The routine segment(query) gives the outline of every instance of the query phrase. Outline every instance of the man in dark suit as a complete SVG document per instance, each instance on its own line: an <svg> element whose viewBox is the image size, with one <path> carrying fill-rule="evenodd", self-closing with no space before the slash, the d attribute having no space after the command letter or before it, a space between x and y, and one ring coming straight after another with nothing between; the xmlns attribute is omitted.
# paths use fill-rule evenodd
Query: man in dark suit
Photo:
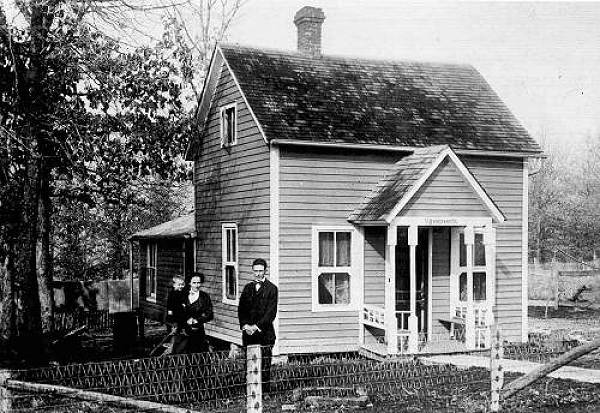
<svg viewBox="0 0 600 413"><path fill-rule="evenodd" d="M263 389L265 393L270 391L270 372L272 349L276 339L273 323L277 313L278 291L277 287L266 278L267 263L264 259L258 258L253 261L252 268L255 280L245 286L241 295L238 308L238 315L242 336L243 346L257 344L262 346L262 367Z"/></svg>

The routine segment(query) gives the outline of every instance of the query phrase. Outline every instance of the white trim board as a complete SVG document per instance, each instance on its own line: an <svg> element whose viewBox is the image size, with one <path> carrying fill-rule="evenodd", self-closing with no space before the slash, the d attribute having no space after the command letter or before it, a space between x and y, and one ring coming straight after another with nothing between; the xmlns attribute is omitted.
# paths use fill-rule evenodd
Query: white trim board
<svg viewBox="0 0 600 413"><path fill-rule="evenodd" d="M529 184L528 165L526 158L523 162L523 174L522 223L522 292L522 331L521 338L522 342L528 342L528 188Z"/></svg>
<svg viewBox="0 0 600 413"><path fill-rule="evenodd" d="M221 225L221 270L222 303L232 305L238 305L240 294L239 285L240 287L239 258L239 229L237 223L233 222L223 222ZM235 289L236 299L231 299L227 297L226 275L226 265L232 265L233 262L236 277L235 282L236 282ZM227 246L226 232L229 230L235 230L235 259L231 261L226 262Z"/></svg>
<svg viewBox="0 0 600 413"><path fill-rule="evenodd" d="M270 207L270 219L269 223L270 235L270 243L269 262L270 266L269 273L269 280L279 288L279 247L280 215L279 178L280 160L279 147L275 146L270 146ZM280 351L279 336L280 327L279 310L273 324L277 339L273 348L273 354L278 355ZM277 292L281 295L281 289Z"/></svg>
<svg viewBox="0 0 600 413"><path fill-rule="evenodd" d="M362 301L361 296L363 290L361 289L364 269L363 261L364 257L364 239L361 232L355 227L350 225L313 225L311 229L311 308L312 313L331 312L355 312L360 309L359 305ZM351 260L350 267L330 267L333 268L339 268L339 272L348 272L350 275L350 303L345 305L335 304L318 304L318 282L319 270L318 261L319 257L318 244L318 236L319 232L349 232L351 235ZM331 268L329 267L320 267L323 268Z"/></svg>
<svg viewBox="0 0 600 413"><path fill-rule="evenodd" d="M505 217L479 183L453 151L448 147L441 152L435 160L429 167L404 195L392 210L384 218L386 222L390 223L395 219L402 210L417 193L433 173L447 157L450 159L490 212L492 216L497 222L501 223L505 221Z"/></svg>
<svg viewBox="0 0 600 413"><path fill-rule="evenodd" d="M397 145L379 144L360 144L350 143L328 142L303 141L299 140L275 138L271 139L270 143L279 145L300 146L305 146L329 148L349 149L370 150L383 150L387 151L411 153L418 149L422 149L422 147ZM512 158L547 158L541 151L534 151L530 152L524 151L498 151L490 150L460 149L456 148L454 152L460 155L493 157Z"/></svg>
<svg viewBox="0 0 600 413"><path fill-rule="evenodd" d="M222 54L217 54L215 49L212 54L207 74L204 80L204 83L195 116L201 131L203 131L211 108L215 90L222 73L223 61ZM188 160L190 156L190 151L192 147L192 141L190 141L185 153L185 159ZM200 139L200 136L195 136L194 139ZM206 93L211 93L209 98Z"/></svg>
<svg viewBox="0 0 600 413"><path fill-rule="evenodd" d="M432 318L433 306L432 307L433 288L432 284L433 280L433 267L432 269L433 261L433 229L431 226L428 230L428 275L427 273L428 280L427 287L428 285L427 298L427 328L428 340L431 341L432 339L432 334L433 322Z"/></svg>

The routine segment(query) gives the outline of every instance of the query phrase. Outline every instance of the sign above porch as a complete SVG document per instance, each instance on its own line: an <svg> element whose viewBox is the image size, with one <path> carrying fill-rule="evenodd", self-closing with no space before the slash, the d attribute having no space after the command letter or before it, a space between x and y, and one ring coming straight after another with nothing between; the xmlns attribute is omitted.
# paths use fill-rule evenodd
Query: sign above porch
<svg viewBox="0 0 600 413"><path fill-rule="evenodd" d="M466 218L491 219L495 222L505 222L505 217L477 180L448 145L438 145L418 149L394 164L391 170L366 197L360 206L349 216L348 220L359 225L388 224L398 218L423 220L431 223L425 225L442 225L437 221L446 220L449 226L458 225Z"/></svg>

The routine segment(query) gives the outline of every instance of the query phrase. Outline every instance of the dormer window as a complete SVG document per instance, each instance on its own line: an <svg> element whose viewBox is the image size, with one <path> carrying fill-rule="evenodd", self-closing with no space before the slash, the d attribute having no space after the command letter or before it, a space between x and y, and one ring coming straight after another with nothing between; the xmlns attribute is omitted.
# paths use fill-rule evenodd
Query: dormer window
<svg viewBox="0 0 600 413"><path fill-rule="evenodd" d="M237 120L237 111L236 104L235 103L222 107L220 111L221 119L221 143L222 147L225 147L235 145L237 142L237 130L236 126Z"/></svg>

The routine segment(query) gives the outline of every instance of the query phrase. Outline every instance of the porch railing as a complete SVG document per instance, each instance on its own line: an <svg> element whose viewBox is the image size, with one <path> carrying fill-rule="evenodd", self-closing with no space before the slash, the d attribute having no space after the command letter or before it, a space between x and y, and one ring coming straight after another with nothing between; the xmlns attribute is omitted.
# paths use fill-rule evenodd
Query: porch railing
<svg viewBox="0 0 600 413"><path fill-rule="evenodd" d="M474 310L475 326L485 326L486 324L487 308L474 306ZM467 305L460 305L455 307L455 317L466 319L467 309Z"/></svg>
<svg viewBox="0 0 600 413"><path fill-rule="evenodd" d="M384 308L372 305L364 305L360 312L359 326L361 330L360 345L364 348L380 348L376 352L384 355L387 354L385 337L386 325L386 314ZM462 328L456 328L453 333L431 335L424 332L419 332L418 339L418 351L424 351L425 346L430 342L437 344L445 342L448 348L465 345L465 331L463 323ZM408 320L410 315L410 311L395 311L396 321L392 324L397 328L396 332L398 347L398 354L408 354L410 333ZM477 348L489 347L490 339L490 330L486 323L487 308L477 306L474 310L475 326L475 344ZM455 316L466 321L467 306L455 306ZM366 326L377 329L367 332ZM365 340L368 334L369 339Z"/></svg>
<svg viewBox="0 0 600 413"><path fill-rule="evenodd" d="M485 307L474 307L475 336L475 343L476 347L480 348L484 347L488 347L490 342L490 331L489 327L486 322L487 318L487 313L488 309ZM461 305L455 307L455 317L466 319L467 310L467 306Z"/></svg>
<svg viewBox="0 0 600 413"><path fill-rule="evenodd" d="M364 305L361 314L361 320L364 325L368 325L376 328L385 329L385 309L370 305Z"/></svg>

